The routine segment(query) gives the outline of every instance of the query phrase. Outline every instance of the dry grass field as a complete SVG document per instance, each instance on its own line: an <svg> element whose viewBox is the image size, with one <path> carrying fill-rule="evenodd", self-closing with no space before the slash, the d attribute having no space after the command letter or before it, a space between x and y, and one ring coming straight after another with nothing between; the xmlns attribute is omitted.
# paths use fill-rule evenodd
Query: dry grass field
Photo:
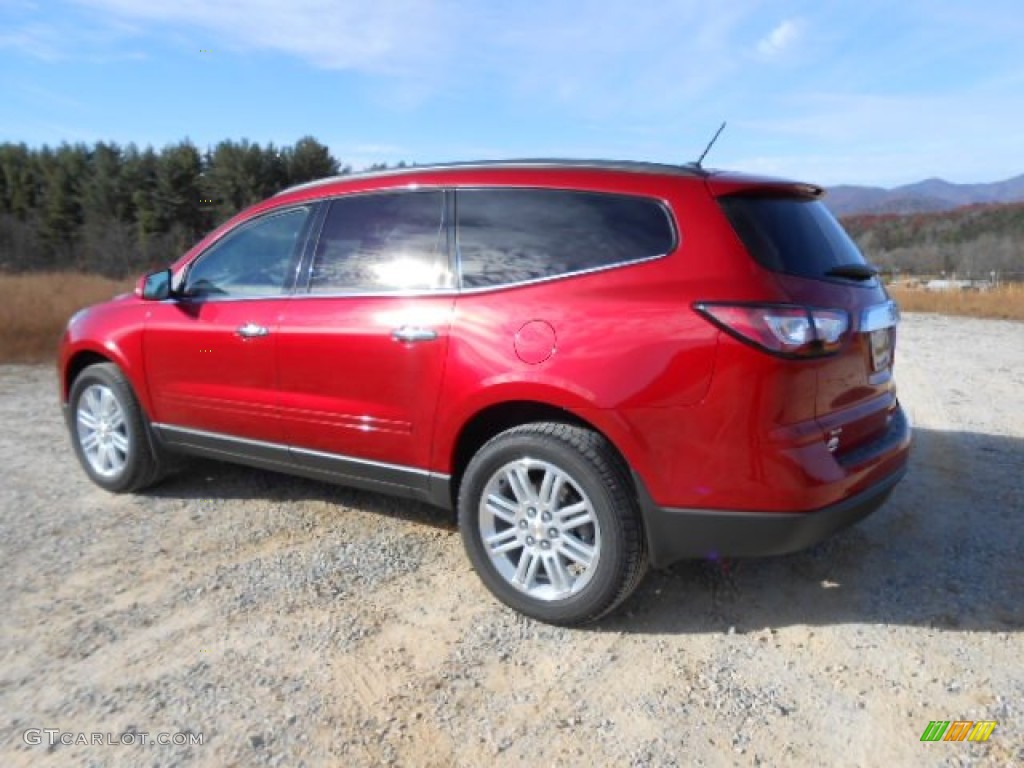
<svg viewBox="0 0 1024 768"><path fill-rule="evenodd" d="M1024 321L1024 283L1001 285L989 291L934 291L898 286L890 286L889 291L904 312L926 312L987 318Z"/></svg>
<svg viewBox="0 0 1024 768"><path fill-rule="evenodd" d="M78 309L110 298L132 288L132 281L118 281L96 276L70 272L55 272L18 275L0 274L0 362L40 362L53 359L61 332L70 316Z"/></svg>
<svg viewBox="0 0 1024 768"><path fill-rule="evenodd" d="M54 272L19 275L0 274L0 363L44 362L53 358L59 337L68 318L77 310L132 289L132 280L118 281L97 276L70 272ZM985 292L934 292L897 286L890 287L890 291L905 312L925 312L1024 321L1024 284L1010 284Z"/></svg>

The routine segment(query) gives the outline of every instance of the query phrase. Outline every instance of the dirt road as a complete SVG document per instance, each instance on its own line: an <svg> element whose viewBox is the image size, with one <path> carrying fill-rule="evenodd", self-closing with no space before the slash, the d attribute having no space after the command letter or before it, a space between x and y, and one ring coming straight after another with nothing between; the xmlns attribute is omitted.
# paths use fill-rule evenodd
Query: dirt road
<svg viewBox="0 0 1024 768"><path fill-rule="evenodd" d="M917 430L912 470L885 507L862 524L803 554L741 563L729 572L698 562L651 574L623 610L586 630L556 629L526 620L495 604L469 569L456 532L443 515L427 507L241 468L203 462L144 496L111 496L90 485L76 464L60 420L51 368L0 367L0 598L0 765L9 766L88 765L642 765L1024 765L1024 324L911 314L901 328L896 374ZM920 743L929 720L997 720L988 743ZM141 744L160 733L201 735L202 744ZM92 736L101 733L102 744L61 744Z"/></svg>

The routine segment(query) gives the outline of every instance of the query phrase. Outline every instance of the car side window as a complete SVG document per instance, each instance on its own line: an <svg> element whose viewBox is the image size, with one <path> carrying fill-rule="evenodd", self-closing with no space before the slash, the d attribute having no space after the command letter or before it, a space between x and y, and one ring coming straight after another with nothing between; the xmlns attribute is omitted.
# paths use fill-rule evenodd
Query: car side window
<svg viewBox="0 0 1024 768"><path fill-rule="evenodd" d="M435 290L452 287L453 281L448 262L447 232L443 190L368 194L336 199L331 202L315 251L310 282L310 293L366 293Z"/></svg>
<svg viewBox="0 0 1024 768"><path fill-rule="evenodd" d="M295 258L300 234L310 212L310 208L302 207L259 218L229 233L203 254L189 270L184 288L185 295L209 297L255 297L280 295L285 291Z"/></svg>
<svg viewBox="0 0 1024 768"><path fill-rule="evenodd" d="M544 189L481 189L458 191L456 199L457 215L457 244L460 261L462 286L468 288L500 286L616 265L667 254L675 247L675 231L665 207L658 200L636 196Z"/></svg>

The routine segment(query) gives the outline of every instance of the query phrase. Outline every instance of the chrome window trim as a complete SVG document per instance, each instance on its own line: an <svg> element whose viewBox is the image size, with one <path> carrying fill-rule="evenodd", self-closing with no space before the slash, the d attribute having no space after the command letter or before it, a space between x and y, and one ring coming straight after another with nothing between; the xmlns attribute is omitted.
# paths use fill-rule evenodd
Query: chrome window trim
<svg viewBox="0 0 1024 768"><path fill-rule="evenodd" d="M666 258L671 253L666 253L635 260L581 270L550 276L492 286L485 286L472 288L448 289L433 291L410 292L402 291L362 293L328 293L314 294L304 293L280 297L298 300L344 298L410 298L453 297L499 291L555 281L644 264Z"/></svg>
<svg viewBox="0 0 1024 768"><path fill-rule="evenodd" d="M298 293L283 298L299 300L349 298L381 298L400 299L446 297L456 297L460 292L453 288L444 289L419 291L399 291L332 293Z"/></svg>
<svg viewBox="0 0 1024 768"><path fill-rule="evenodd" d="M263 296L227 296L219 297L197 296L186 296L178 295L160 301L159 303L179 303L183 301L197 303L222 303L252 301L277 301L290 299L296 297L291 293L282 293Z"/></svg>
<svg viewBox="0 0 1024 768"><path fill-rule="evenodd" d="M568 272L560 274L496 285L464 288L460 289L459 294L476 294L497 291L543 283L551 282L568 278L583 276L646 263L666 258L673 252L669 252L633 260Z"/></svg>

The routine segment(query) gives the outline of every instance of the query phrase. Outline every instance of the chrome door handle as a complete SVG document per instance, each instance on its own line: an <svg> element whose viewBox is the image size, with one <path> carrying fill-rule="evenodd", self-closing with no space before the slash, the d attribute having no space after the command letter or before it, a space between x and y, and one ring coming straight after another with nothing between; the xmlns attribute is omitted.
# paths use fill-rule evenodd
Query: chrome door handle
<svg viewBox="0 0 1024 768"><path fill-rule="evenodd" d="M251 322L239 327L236 331L237 335L244 339L251 338L261 337L269 335L269 328Z"/></svg>
<svg viewBox="0 0 1024 768"><path fill-rule="evenodd" d="M412 326L403 326L392 331L392 336L395 340L408 343L415 342L432 341L437 339L438 335L436 331L432 329Z"/></svg>

